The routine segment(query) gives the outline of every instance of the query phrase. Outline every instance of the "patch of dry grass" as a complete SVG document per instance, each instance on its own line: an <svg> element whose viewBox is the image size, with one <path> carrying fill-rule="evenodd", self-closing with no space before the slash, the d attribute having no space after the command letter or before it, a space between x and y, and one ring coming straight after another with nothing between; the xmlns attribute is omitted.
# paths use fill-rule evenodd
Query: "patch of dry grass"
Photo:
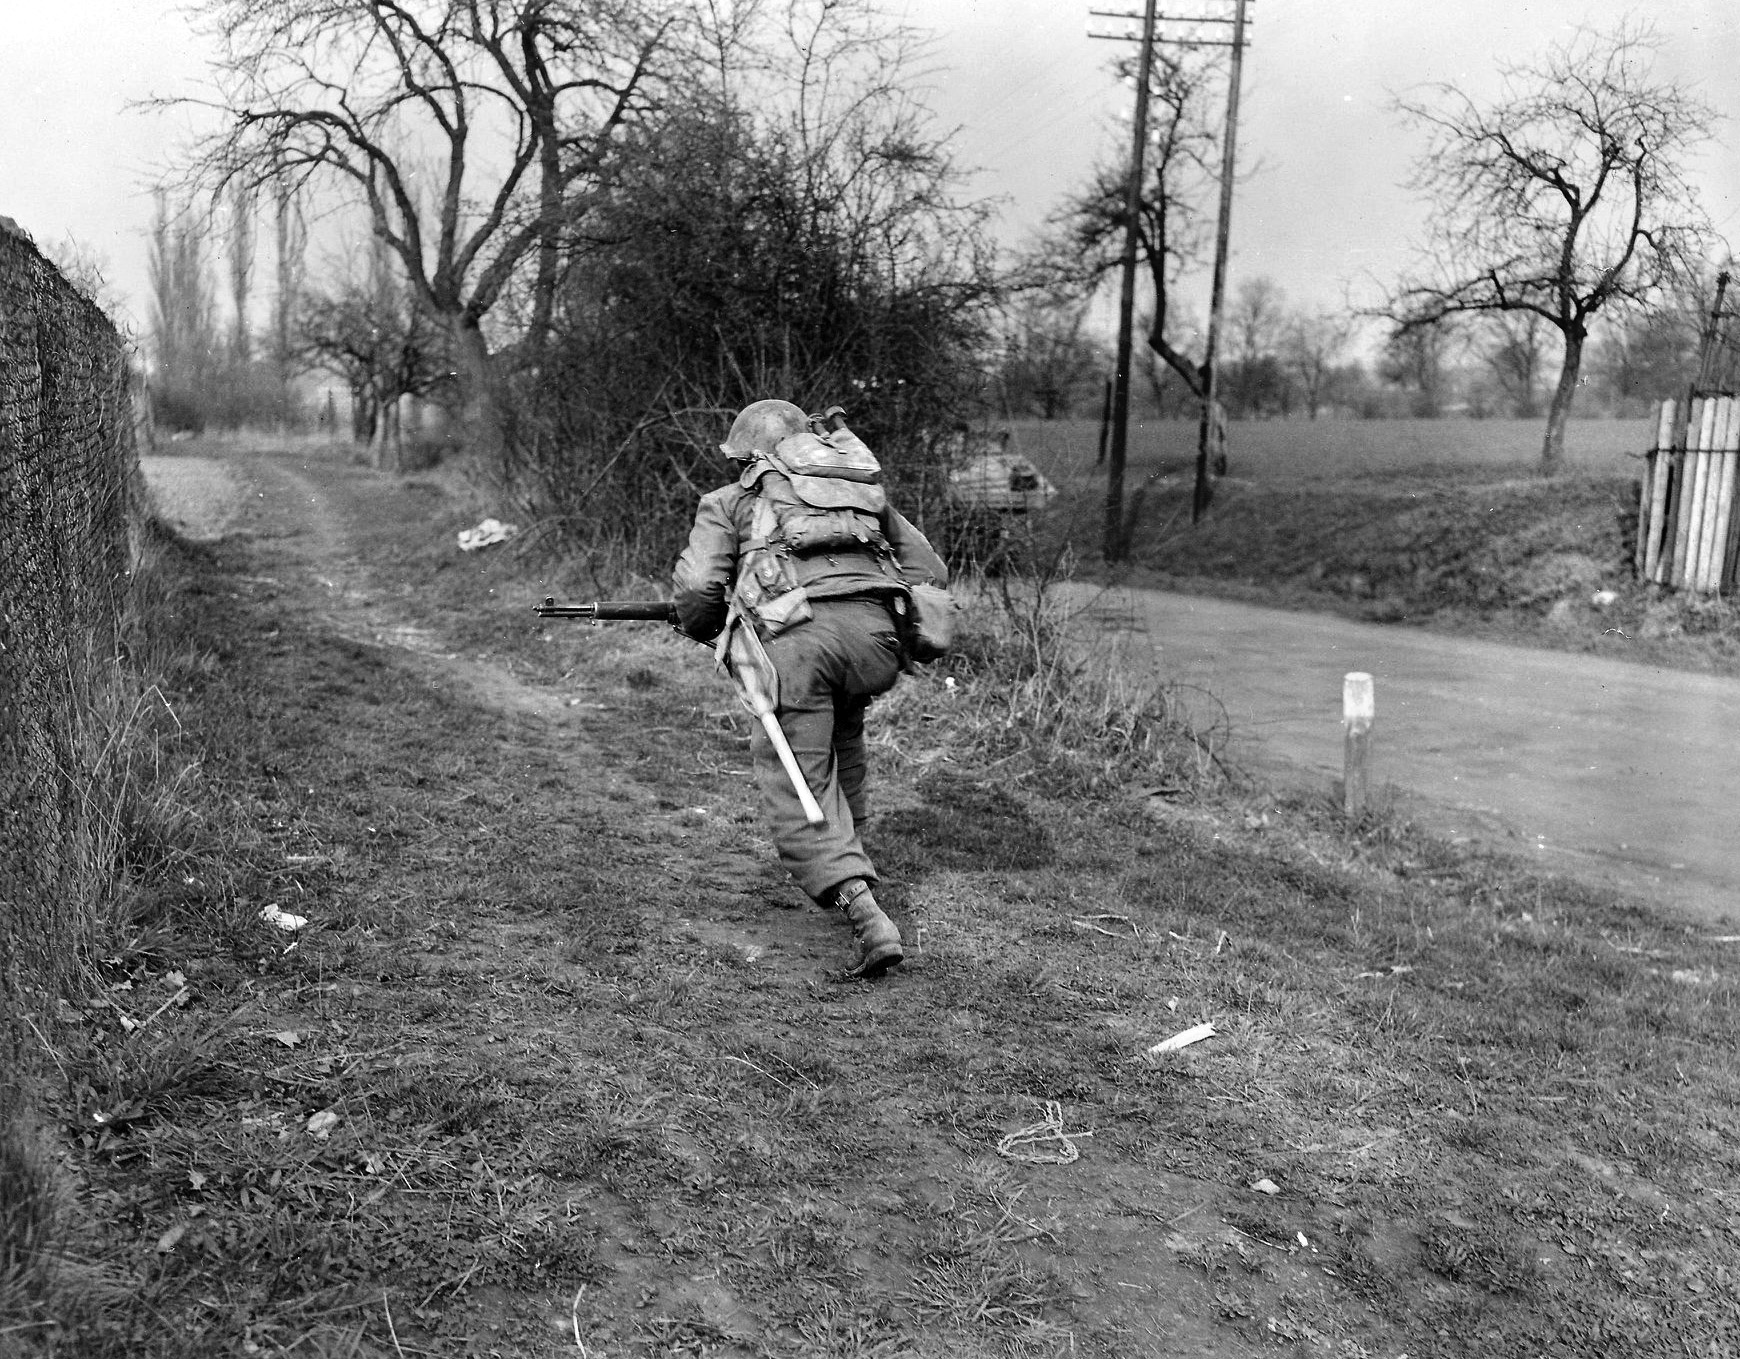
<svg viewBox="0 0 1740 1359"><path fill-rule="evenodd" d="M1147 668L1118 636L1095 638L1079 623L1083 611L1066 603L1055 588L1067 574L963 581L955 588L965 607L956 649L949 657L914 674L878 705L875 741L886 756L913 770L949 760L997 774L998 783L1015 787L1037 780L1059 793L1117 797L1133 786L1177 796L1223 780L1229 772L1222 762L1225 727L1200 725L1180 687Z"/></svg>

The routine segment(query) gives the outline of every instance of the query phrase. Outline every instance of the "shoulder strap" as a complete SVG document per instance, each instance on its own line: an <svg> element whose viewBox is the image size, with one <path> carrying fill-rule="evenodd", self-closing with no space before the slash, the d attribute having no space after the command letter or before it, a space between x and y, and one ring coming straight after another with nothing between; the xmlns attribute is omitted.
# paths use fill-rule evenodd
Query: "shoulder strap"
<svg viewBox="0 0 1740 1359"><path fill-rule="evenodd" d="M741 545L745 552L763 551L769 548L780 526L776 510L767 495L756 494L750 525L751 536Z"/></svg>

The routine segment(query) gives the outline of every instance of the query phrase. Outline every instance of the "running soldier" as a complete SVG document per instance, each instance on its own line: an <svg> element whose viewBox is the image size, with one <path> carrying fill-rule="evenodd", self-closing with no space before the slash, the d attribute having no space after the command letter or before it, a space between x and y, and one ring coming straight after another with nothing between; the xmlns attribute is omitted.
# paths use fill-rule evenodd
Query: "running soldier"
<svg viewBox="0 0 1740 1359"><path fill-rule="evenodd" d="M754 775L779 858L803 890L822 907L842 910L853 931L856 952L849 976L876 977L904 959L899 931L878 906L872 889L879 880L858 833L868 817L865 713L874 697L894 687L903 664L901 620L910 584L946 585L946 567L922 533L888 504L874 455L841 424L831 430L788 401L763 399L740 412L720 449L740 468L735 481L701 498L688 543L673 572L674 597L681 629L700 641L728 640L731 627L753 627L778 675L777 722L825 819L812 825L769 737L759 729L751 734Z"/></svg>

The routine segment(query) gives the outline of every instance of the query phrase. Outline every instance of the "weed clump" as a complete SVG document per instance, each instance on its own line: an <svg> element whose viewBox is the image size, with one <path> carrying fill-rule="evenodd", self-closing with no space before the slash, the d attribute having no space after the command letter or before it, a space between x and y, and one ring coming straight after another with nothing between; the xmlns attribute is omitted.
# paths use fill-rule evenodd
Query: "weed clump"
<svg viewBox="0 0 1740 1359"><path fill-rule="evenodd" d="M1070 574L1067 556L1035 574L969 580L955 590L964 605L962 631L953 653L889 699L886 744L922 760L941 747L955 760L1010 781L1038 781L1054 793L1110 799L1133 787L1174 794L1197 790L1226 772L1220 755L1227 735L1223 716L1204 723L1181 687L1145 670L1118 639L1091 639L1083 622L1084 607L1067 602L1060 587Z"/></svg>

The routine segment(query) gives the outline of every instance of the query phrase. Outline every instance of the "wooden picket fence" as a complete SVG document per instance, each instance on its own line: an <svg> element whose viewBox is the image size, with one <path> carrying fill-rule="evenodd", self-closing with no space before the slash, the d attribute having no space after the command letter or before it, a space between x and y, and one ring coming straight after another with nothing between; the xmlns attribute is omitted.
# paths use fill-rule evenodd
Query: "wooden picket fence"
<svg viewBox="0 0 1740 1359"><path fill-rule="evenodd" d="M1663 401L1660 411L1655 446L1650 452L1641 491L1636 566L1640 578L1679 589L1708 594L1734 590L1740 559L1740 516L1735 505L1740 456L1740 401L1730 395Z"/></svg>

